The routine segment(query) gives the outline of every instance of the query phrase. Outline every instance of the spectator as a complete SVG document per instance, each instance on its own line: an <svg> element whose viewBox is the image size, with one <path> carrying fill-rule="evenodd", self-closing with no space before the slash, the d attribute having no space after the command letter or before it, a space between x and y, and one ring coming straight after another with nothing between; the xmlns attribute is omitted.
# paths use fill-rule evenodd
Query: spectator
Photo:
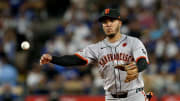
<svg viewBox="0 0 180 101"><path fill-rule="evenodd" d="M30 74L27 75L27 82L26 80L27 84L27 85L30 89L29 88L30 91L28 92L35 94L44 94L45 93L46 95L47 91L48 90L45 90L49 88L43 88L47 85L45 85L46 83L46 79L45 75L41 72L41 68L39 64L38 63L34 63L32 66L32 71L28 73Z"/></svg>
<svg viewBox="0 0 180 101"><path fill-rule="evenodd" d="M4 51L7 55L8 60L10 60L10 62L13 62L15 58L16 46L16 34L14 30L15 29L10 28L6 30L3 37L3 44L4 48L3 46Z"/></svg>
<svg viewBox="0 0 180 101"><path fill-rule="evenodd" d="M8 84L4 84L6 85L3 85L2 91L3 89L1 96L0 97L0 101L18 101L18 96L12 92L12 86Z"/></svg>
<svg viewBox="0 0 180 101"><path fill-rule="evenodd" d="M156 50L155 51L158 58L163 58L163 56L167 57L169 59L173 58L177 53L178 52L178 48L173 39L172 38L171 34L168 32L166 32L163 37L159 40L157 42L156 46Z"/></svg>
<svg viewBox="0 0 180 101"><path fill-rule="evenodd" d="M129 26L129 30L128 35L133 36L139 38L141 37L143 33L142 32L142 31L140 27L140 23L136 18L132 18L130 21L128 28Z"/></svg>
<svg viewBox="0 0 180 101"><path fill-rule="evenodd" d="M176 57L172 60L170 61L170 65L169 72L175 74L177 71L178 70L180 69L180 53L179 51L176 55Z"/></svg>
<svg viewBox="0 0 180 101"><path fill-rule="evenodd" d="M0 64L1 62L0 69L0 84L1 86L5 84L14 85L18 84L17 83L18 77L18 72L14 66L8 63L8 60L5 54L6 53L0 53Z"/></svg>
<svg viewBox="0 0 180 101"><path fill-rule="evenodd" d="M42 79L42 75L41 68L38 63L34 63L32 66L32 71L28 73L30 74L27 75L27 86L31 88L32 88L38 85L41 79Z"/></svg>

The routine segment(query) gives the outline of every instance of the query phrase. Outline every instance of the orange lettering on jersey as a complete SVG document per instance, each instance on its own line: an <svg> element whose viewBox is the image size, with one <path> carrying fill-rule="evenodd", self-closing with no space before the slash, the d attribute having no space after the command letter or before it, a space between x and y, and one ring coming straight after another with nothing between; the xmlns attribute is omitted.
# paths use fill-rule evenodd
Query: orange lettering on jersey
<svg viewBox="0 0 180 101"><path fill-rule="evenodd" d="M132 56L129 56L128 58L128 62L131 62L132 58L131 60Z"/></svg>
<svg viewBox="0 0 180 101"><path fill-rule="evenodd" d="M116 60L122 60L128 62L134 61L134 58L133 57L128 55L129 54L121 53L117 53L115 54L108 54L104 56L100 59L99 64L103 66L104 68L105 64L107 64L109 62ZM114 57L113 58L113 56L114 56Z"/></svg>
<svg viewBox="0 0 180 101"><path fill-rule="evenodd" d="M114 54L114 56L113 60L116 60L116 54Z"/></svg>
<svg viewBox="0 0 180 101"><path fill-rule="evenodd" d="M99 61L99 64L103 66L104 66L103 62L101 61Z"/></svg>
<svg viewBox="0 0 180 101"><path fill-rule="evenodd" d="M123 56L121 52L119 55L120 58L118 59L122 60L123 59L122 55Z"/></svg>
<svg viewBox="0 0 180 101"><path fill-rule="evenodd" d="M119 53L116 54L116 59L119 60L120 58Z"/></svg>
<svg viewBox="0 0 180 101"><path fill-rule="evenodd" d="M123 61L128 61L128 54L125 55L125 60Z"/></svg>
<svg viewBox="0 0 180 101"><path fill-rule="evenodd" d="M111 62L111 57L109 53L107 56L109 62L110 60Z"/></svg>
<svg viewBox="0 0 180 101"><path fill-rule="evenodd" d="M123 53L122 56L123 54L123 61L127 61L126 56L127 55Z"/></svg>
<svg viewBox="0 0 180 101"><path fill-rule="evenodd" d="M107 56L102 57L104 58L105 62L105 65L108 61Z"/></svg>
<svg viewBox="0 0 180 101"><path fill-rule="evenodd" d="M102 58L103 65L107 64L105 63L107 62L103 59L105 58Z"/></svg>
<svg viewBox="0 0 180 101"><path fill-rule="evenodd" d="M129 60L127 61L131 62L134 61L134 58L131 56L129 56Z"/></svg>
<svg viewBox="0 0 180 101"><path fill-rule="evenodd" d="M112 62L113 60L113 54L110 54L111 60Z"/></svg>
<svg viewBox="0 0 180 101"><path fill-rule="evenodd" d="M125 59L125 55L126 54L122 53L122 58L123 62Z"/></svg>

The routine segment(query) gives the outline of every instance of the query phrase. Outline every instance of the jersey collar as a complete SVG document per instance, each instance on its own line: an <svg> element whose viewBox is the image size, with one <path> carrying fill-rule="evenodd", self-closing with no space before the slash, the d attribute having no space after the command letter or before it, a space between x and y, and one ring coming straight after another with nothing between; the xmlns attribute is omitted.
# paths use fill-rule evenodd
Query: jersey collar
<svg viewBox="0 0 180 101"><path fill-rule="evenodd" d="M120 45L120 43L124 41L127 37L126 35L122 34L121 38L117 41L113 43L111 43L107 40L109 39L107 38L104 39L104 43L108 46L112 47L116 47Z"/></svg>

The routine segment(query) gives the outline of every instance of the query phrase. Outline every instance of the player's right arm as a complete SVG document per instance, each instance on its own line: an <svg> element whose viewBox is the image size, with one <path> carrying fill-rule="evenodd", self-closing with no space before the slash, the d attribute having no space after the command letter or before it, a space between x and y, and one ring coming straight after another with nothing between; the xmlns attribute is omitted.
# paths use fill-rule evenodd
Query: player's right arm
<svg viewBox="0 0 180 101"><path fill-rule="evenodd" d="M66 55L58 57L57 56L53 56L49 54L45 54L41 56L40 63L40 65L51 63L63 66L80 66L88 64L93 62L97 60L97 55L98 51L97 53L98 49L97 51L98 47L97 49L98 45L97 44L94 44L90 45L85 48L84 49L77 52L73 55Z"/></svg>
<svg viewBox="0 0 180 101"><path fill-rule="evenodd" d="M71 66L86 65L87 64L87 60L84 59L79 57L80 56L74 55L65 55L60 57L49 55L51 54L43 54L41 57L40 61L40 65L51 63L63 66Z"/></svg>

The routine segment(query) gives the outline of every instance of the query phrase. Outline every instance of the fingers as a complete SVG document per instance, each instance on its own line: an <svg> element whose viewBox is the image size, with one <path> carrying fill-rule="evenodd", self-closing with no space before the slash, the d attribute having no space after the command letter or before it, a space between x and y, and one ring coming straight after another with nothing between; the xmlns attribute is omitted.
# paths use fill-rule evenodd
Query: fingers
<svg viewBox="0 0 180 101"><path fill-rule="evenodd" d="M132 63L131 63L125 66L125 70L128 71L126 70L131 70L137 68L136 64L134 62Z"/></svg>
<svg viewBox="0 0 180 101"><path fill-rule="evenodd" d="M136 64L134 63L136 62L133 62L129 64L122 64L115 67L115 68L119 69L123 71L125 71L137 68Z"/></svg>
<svg viewBox="0 0 180 101"><path fill-rule="evenodd" d="M40 65L47 64L52 60L52 56L48 54L44 54L43 56L42 54L40 61Z"/></svg>
<svg viewBox="0 0 180 101"><path fill-rule="evenodd" d="M119 66L114 67L123 71L125 71L125 65L117 65Z"/></svg>
<svg viewBox="0 0 180 101"><path fill-rule="evenodd" d="M138 69L136 68L129 70L127 72L128 75L130 75L138 73Z"/></svg>
<svg viewBox="0 0 180 101"><path fill-rule="evenodd" d="M127 83L131 81L136 79L138 77L138 73L133 75L128 75L125 80L125 83Z"/></svg>
<svg viewBox="0 0 180 101"><path fill-rule="evenodd" d="M137 72L136 74L128 75L126 78L128 79L137 78L138 74Z"/></svg>
<svg viewBox="0 0 180 101"><path fill-rule="evenodd" d="M131 63L131 64L126 65L125 69L127 73L126 80L125 78L125 83L127 83L131 81L136 79L137 77L138 79L138 69L135 63Z"/></svg>
<svg viewBox="0 0 180 101"><path fill-rule="evenodd" d="M136 78L132 79L127 79L123 82L128 83L133 80L136 79Z"/></svg>
<svg viewBox="0 0 180 101"><path fill-rule="evenodd" d="M114 68L118 68L119 69L127 72L127 76L125 80L125 83L127 83L131 81L136 79L138 76L138 69L135 62L133 62L129 64L119 65Z"/></svg>

